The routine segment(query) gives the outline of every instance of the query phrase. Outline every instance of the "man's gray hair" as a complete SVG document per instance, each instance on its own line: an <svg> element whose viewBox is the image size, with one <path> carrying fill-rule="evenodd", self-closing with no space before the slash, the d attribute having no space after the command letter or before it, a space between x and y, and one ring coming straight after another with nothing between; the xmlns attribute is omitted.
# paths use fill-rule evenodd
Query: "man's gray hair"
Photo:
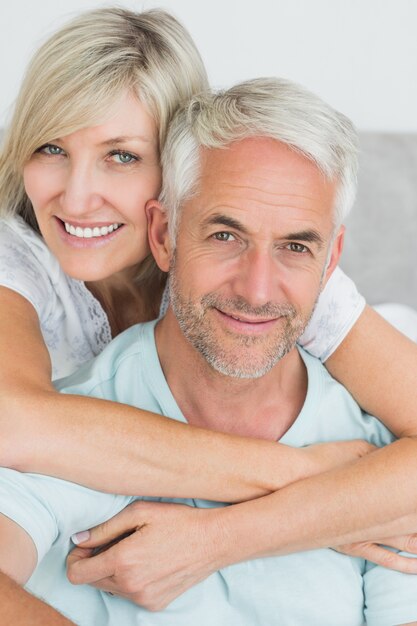
<svg viewBox="0 0 417 626"><path fill-rule="evenodd" d="M200 168L200 148L223 148L232 143L250 137L263 137L272 138L284 143L314 162L328 180L338 182L334 213L335 229L343 222L354 201L356 190L357 164L357 134L350 120L304 88L290 81L276 78L260 78L241 83L226 91L208 92L197 95L178 111L170 127L162 155L163 183L160 199L167 212L171 239L175 242L181 206L197 191Z"/></svg>

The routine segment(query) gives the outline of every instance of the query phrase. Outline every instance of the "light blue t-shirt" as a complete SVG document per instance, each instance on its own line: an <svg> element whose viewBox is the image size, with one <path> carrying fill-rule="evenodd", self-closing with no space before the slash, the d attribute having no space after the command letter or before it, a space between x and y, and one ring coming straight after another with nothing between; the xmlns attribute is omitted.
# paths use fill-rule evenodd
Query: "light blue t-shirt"
<svg viewBox="0 0 417 626"><path fill-rule="evenodd" d="M74 587L67 581L65 570L65 558L72 545L69 538L73 533L94 526L116 514L136 498L100 493L72 483L44 476L0 469L0 511L21 525L31 536L37 548L39 564L27 587L81 626L360 626L366 621L371 626L391 626L417 620L417 576L400 574L368 563L361 559L348 557L330 549L321 549L279 557L264 558L233 565L214 574L179 597L164 611L152 613L131 603L88 586ZM132 327L118 337L95 359L74 375L57 384L63 392L89 395L119 401L185 421L164 377L157 354L154 337L155 321ZM363 414L348 392L329 375L319 361L301 351L308 373L308 393L300 415L280 441L298 447L318 442L363 438L379 446L392 442L393 436L377 419ZM175 501L198 507L224 506L213 502L178 499ZM277 527L280 522L277 512Z"/></svg>

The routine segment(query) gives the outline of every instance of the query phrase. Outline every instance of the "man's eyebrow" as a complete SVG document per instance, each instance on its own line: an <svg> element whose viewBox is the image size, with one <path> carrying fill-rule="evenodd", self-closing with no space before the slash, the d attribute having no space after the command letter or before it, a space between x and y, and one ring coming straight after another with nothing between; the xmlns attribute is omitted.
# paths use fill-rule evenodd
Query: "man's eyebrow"
<svg viewBox="0 0 417 626"><path fill-rule="evenodd" d="M203 227L205 226L218 225L223 226L237 230L243 233L248 233L247 228L237 220L235 218L222 214L214 214L203 221ZM283 238L287 240L291 240L302 241L308 243L316 243L320 249L323 247L325 242L319 232L313 229L307 229L295 232L291 232L286 235Z"/></svg>
<svg viewBox="0 0 417 626"><path fill-rule="evenodd" d="M324 245L324 241L322 237L316 230L312 229L307 229L302 231L294 232L290 233L286 235L285 239L292 240L302 241L312 243L316 243L320 248Z"/></svg>
<svg viewBox="0 0 417 626"><path fill-rule="evenodd" d="M244 225L234 218L223 214L214 214L205 219L202 226L218 225L225 226L237 230L244 233L248 232Z"/></svg>

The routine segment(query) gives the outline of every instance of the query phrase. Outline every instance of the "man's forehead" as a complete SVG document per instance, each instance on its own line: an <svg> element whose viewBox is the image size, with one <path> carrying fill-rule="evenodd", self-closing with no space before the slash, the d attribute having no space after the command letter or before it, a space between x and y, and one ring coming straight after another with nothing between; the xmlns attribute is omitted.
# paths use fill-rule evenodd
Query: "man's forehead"
<svg viewBox="0 0 417 626"><path fill-rule="evenodd" d="M206 192L231 187L241 187L254 190L255 193L297 193L298 189L302 194L321 193L325 187L333 187L332 183L326 180L323 174L315 163L289 146L275 139L258 137L251 137L230 144L224 147L216 148L205 148L201 149L200 190Z"/></svg>
<svg viewBox="0 0 417 626"><path fill-rule="evenodd" d="M274 139L255 137L235 142L223 148L202 149L200 178L196 195L199 199L200 211L215 210L222 206L243 208L250 205L253 209L278 208L316 211L320 213L327 213L333 206L335 191L335 184L327 181L315 163L285 144Z"/></svg>
<svg viewBox="0 0 417 626"><path fill-rule="evenodd" d="M309 158L291 146L279 140L269 137L254 136L235 141L223 146L216 148L201 148L201 162L202 170L207 170L218 167L228 167L232 168L241 166L245 171L250 171L250 166L261 164L272 169L284 166L298 167L302 165L305 168L316 172L320 170L315 163Z"/></svg>

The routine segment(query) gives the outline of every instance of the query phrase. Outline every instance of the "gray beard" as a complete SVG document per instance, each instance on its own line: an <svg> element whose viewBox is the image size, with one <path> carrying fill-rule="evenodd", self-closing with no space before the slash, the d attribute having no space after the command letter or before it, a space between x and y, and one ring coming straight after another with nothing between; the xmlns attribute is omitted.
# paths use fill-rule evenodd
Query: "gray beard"
<svg viewBox="0 0 417 626"><path fill-rule="evenodd" d="M315 305L309 315L304 317L290 304L276 304L269 302L259 307L252 307L241 297L231 299L223 298L214 292L207 294L197 303L183 297L180 291L176 277L175 263L172 263L170 275L170 300L173 311L184 336L214 370L226 376L243 379L255 379L265 375L289 352L294 348L297 340L303 333L314 311ZM206 314L211 309L247 314L252 319L257 317L264 319L282 317L286 321L274 337L242 336L229 332L233 336L236 353L224 349ZM251 346L261 345L261 358L251 359L246 353Z"/></svg>

